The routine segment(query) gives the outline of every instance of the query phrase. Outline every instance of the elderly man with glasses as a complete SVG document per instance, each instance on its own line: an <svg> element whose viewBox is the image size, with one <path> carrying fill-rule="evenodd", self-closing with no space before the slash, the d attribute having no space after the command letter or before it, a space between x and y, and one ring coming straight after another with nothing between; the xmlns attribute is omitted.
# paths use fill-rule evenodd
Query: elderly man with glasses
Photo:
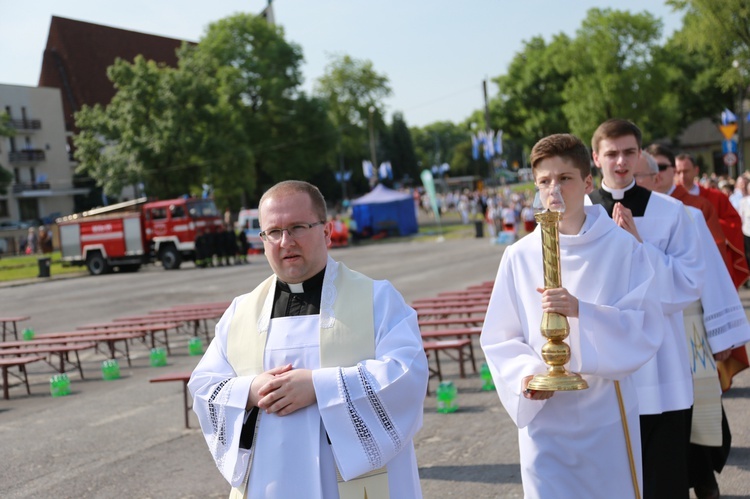
<svg viewBox="0 0 750 499"><path fill-rule="evenodd" d="M422 345L416 313L388 281L374 281L327 256L332 226L327 221L325 199L316 187L306 182L285 180L263 194L258 209L266 257L274 273L250 293L236 298L216 326L216 337L195 370L189 384L203 432L218 468L233 488L230 497L269 498L388 498L421 498L413 438L422 423L423 400L428 378L427 360Z"/></svg>

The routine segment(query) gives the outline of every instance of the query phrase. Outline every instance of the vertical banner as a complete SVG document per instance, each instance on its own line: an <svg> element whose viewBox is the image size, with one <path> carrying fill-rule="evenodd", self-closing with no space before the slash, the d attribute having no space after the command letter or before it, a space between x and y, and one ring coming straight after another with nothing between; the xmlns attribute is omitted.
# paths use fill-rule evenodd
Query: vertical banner
<svg viewBox="0 0 750 499"><path fill-rule="evenodd" d="M440 222L440 214L438 205L437 200L434 179L432 174L429 169L424 169L420 175L422 182L429 197L431 205L437 221Z"/></svg>

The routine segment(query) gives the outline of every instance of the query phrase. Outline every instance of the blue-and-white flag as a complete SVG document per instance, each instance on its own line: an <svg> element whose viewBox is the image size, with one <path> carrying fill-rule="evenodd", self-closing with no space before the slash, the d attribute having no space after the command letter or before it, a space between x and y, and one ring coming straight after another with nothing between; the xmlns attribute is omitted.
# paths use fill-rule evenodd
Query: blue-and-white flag
<svg viewBox="0 0 750 499"><path fill-rule="evenodd" d="M387 178L391 179L393 178L392 167L390 162L382 162L379 168L379 175L381 179L385 179Z"/></svg>
<svg viewBox="0 0 750 499"><path fill-rule="evenodd" d="M721 124L724 125L737 122L737 118L735 114L731 111L729 109L725 108L725 109L721 114Z"/></svg>
<svg viewBox="0 0 750 499"><path fill-rule="evenodd" d="M479 159L479 140L477 136L472 134L471 138L472 146L472 157L475 161Z"/></svg>
<svg viewBox="0 0 750 499"><path fill-rule="evenodd" d="M495 139L495 150L496 154L501 155L503 152L503 147L502 142L503 132L502 130L498 130Z"/></svg>
<svg viewBox="0 0 750 499"><path fill-rule="evenodd" d="M367 160L363 160L362 163L363 173L365 178L369 179L373 177L374 173L374 169L371 161Z"/></svg>

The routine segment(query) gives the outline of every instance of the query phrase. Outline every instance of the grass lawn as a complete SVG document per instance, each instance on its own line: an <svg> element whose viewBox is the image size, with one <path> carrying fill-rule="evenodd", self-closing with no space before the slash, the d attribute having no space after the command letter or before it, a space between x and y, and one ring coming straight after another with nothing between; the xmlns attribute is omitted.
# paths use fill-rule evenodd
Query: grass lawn
<svg viewBox="0 0 750 499"><path fill-rule="evenodd" d="M9 281L36 278L39 272L38 260L42 255L4 257L0 259L0 281ZM56 275L66 273L78 273L86 270L82 267L66 266L62 265L60 252L57 251L45 256L51 258L50 275Z"/></svg>

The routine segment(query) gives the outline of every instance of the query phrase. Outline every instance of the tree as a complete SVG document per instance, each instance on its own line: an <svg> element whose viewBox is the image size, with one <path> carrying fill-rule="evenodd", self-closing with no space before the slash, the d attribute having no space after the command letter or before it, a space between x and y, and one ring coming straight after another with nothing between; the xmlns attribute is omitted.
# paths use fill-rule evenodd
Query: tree
<svg viewBox="0 0 750 499"><path fill-rule="evenodd" d="M413 142L411 134L402 114L399 111L393 114L389 137L389 150L386 157L391 161L395 178L401 178L408 175L411 179L419 179L419 170Z"/></svg>
<svg viewBox="0 0 750 499"><path fill-rule="evenodd" d="M15 129L10 124L10 116L5 112L0 113L0 137L11 137L15 135ZM0 194L6 194L8 185L13 181L13 174L0 165Z"/></svg>
<svg viewBox="0 0 750 499"><path fill-rule="evenodd" d="M732 91L742 84L746 89L750 82L750 4L745 0L667 0L667 4L685 13L683 21L683 29L674 37L677 43L693 52L703 53L709 56L718 70L717 82L724 91Z"/></svg>
<svg viewBox="0 0 750 499"><path fill-rule="evenodd" d="M370 159L369 144L369 127L373 126L373 135L386 131L386 127L382 119L384 107L383 100L392 93L387 76L380 74L375 70L371 61L354 59L348 55L332 55L322 77L319 78L315 86L315 93L326 102L330 119L338 132L338 154L343 156L345 164L359 164L363 158ZM360 168L353 168L352 181L359 190L364 190L368 185Z"/></svg>
<svg viewBox="0 0 750 499"><path fill-rule="evenodd" d="M502 129L506 140L513 141L529 151L538 140L553 133L567 132L570 128L567 118L563 111L564 104L563 91L570 75L569 69L560 66L557 61L567 53L571 41L564 33L554 36L552 43L547 44L542 37L538 36L525 43L523 48L511 61L506 74L492 80L498 85L498 93L490 102L491 126L495 129Z"/></svg>
<svg viewBox="0 0 750 499"><path fill-rule="evenodd" d="M563 111L568 120L571 132L585 140L590 138L598 124L607 119L618 117L632 120L643 130L645 137L660 137L665 135L668 129L665 119L674 111L674 102L663 97L668 89L663 89L664 68L654 62L654 52L658 47L662 26L661 21L646 12L638 14L607 9L594 8L589 11L564 57L560 57L557 62L559 71L570 73L562 94L565 101Z"/></svg>
<svg viewBox="0 0 750 499"><path fill-rule="evenodd" d="M210 75L220 82L221 105L225 108L224 114L238 125L252 152L252 159L248 158L258 176L249 190L257 200L266 188L281 180L292 178L310 178L321 173L333 162L333 147L335 143L335 132L327 118L323 101L306 96L299 88L302 81L300 66L303 60L302 51L299 45L285 41L283 27L269 25L263 18L247 14L238 14L209 25L207 33L197 46L186 49L199 65L208 68ZM234 180L224 175L230 183Z"/></svg>
<svg viewBox="0 0 750 499"><path fill-rule="evenodd" d="M85 107L76 117L81 133L75 138L80 170L89 172L109 194L117 194L123 185L142 182L150 196L169 197L187 193L199 194L204 184L211 186L218 205L235 209L259 198L260 192L277 181L289 178L309 178L325 167L335 138L321 101L308 98L300 91L302 54L300 47L284 40L282 28L269 25L261 18L247 14L238 14L211 24L198 45L183 44L178 53L178 68L168 68L138 57L131 63L119 60L107 71L118 92L108 106Z"/></svg>

